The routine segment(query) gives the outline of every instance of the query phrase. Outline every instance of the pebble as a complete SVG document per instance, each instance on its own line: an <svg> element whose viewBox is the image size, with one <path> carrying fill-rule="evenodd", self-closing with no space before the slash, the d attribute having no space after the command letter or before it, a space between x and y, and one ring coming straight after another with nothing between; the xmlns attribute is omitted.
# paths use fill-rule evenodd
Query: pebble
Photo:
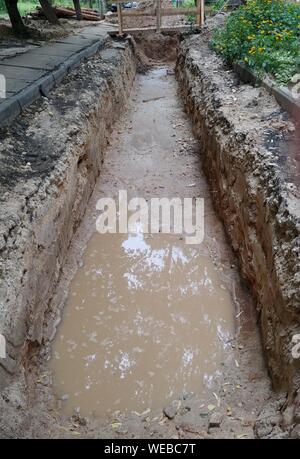
<svg viewBox="0 0 300 459"><path fill-rule="evenodd" d="M178 409L178 402L175 401L171 403L163 409L163 412L168 419L172 420L176 416Z"/></svg>
<svg viewBox="0 0 300 459"><path fill-rule="evenodd" d="M222 417L223 417L221 413L216 411L214 411L210 418L209 423L209 428L213 428L220 427L222 421Z"/></svg>

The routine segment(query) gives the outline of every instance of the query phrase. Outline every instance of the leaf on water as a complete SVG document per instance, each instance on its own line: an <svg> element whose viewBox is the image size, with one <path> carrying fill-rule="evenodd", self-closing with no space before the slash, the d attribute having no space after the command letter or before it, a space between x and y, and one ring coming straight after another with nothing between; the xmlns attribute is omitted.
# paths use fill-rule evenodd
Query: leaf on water
<svg viewBox="0 0 300 459"><path fill-rule="evenodd" d="M113 426L111 427L115 429L123 425L121 424L123 423L118 422L114 422L110 425Z"/></svg>
<svg viewBox="0 0 300 459"><path fill-rule="evenodd" d="M216 398L218 407L220 407L221 403L221 399L214 391L213 393L214 397Z"/></svg>
<svg viewBox="0 0 300 459"><path fill-rule="evenodd" d="M136 412L138 411L132 411L132 413L140 417L143 416L147 415L151 411L149 407L148 410L147 408L144 412L140 413Z"/></svg>
<svg viewBox="0 0 300 459"><path fill-rule="evenodd" d="M58 426L59 429L64 431L69 432L69 429L63 426L59 425Z"/></svg>

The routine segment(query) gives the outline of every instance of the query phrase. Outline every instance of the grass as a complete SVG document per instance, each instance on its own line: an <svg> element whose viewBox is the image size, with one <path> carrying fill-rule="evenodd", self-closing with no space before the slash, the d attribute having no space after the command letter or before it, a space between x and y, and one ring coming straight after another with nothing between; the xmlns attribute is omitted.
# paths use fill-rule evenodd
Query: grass
<svg viewBox="0 0 300 459"><path fill-rule="evenodd" d="M22 17L31 12L35 10L37 6L41 6L38 0L19 0L18 3L18 8ZM56 0L52 3L55 5L64 6L68 6L73 7L74 5L72 0ZM4 1L5 0L0 0L0 18L3 17L7 18L8 17L5 6ZM87 7L89 3L85 2L82 2L81 5L83 7ZM93 2L94 6L96 6L96 2Z"/></svg>
<svg viewBox="0 0 300 459"><path fill-rule="evenodd" d="M206 0L205 2L205 6L210 6L213 13L217 12L224 6L225 2L225 0ZM195 7L195 1L193 0L184 0L183 4L181 7L187 8L191 8ZM191 14L187 16L187 18L188 22L194 24L196 21L196 16L195 14Z"/></svg>
<svg viewBox="0 0 300 459"><path fill-rule="evenodd" d="M194 0L185 0L183 3L182 7L187 8L191 8L195 7L195 3ZM193 24L196 22L196 15L194 14L190 14L186 16L188 23Z"/></svg>

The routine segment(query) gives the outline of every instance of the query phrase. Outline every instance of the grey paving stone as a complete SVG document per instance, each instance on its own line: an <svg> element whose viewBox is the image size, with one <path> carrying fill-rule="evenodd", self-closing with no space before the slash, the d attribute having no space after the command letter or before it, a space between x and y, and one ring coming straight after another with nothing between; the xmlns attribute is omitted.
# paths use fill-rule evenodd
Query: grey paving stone
<svg viewBox="0 0 300 459"><path fill-rule="evenodd" d="M60 43L56 42L55 44L47 45L36 49L31 51L30 54L32 55L65 56L65 57L69 56L73 53L79 52L78 51L83 48L79 45L75 45L66 43Z"/></svg>
<svg viewBox="0 0 300 459"><path fill-rule="evenodd" d="M93 27L87 27L73 35L47 44L44 46L36 47L23 54L0 61L0 74L4 75L6 79L6 99L0 99L0 126L6 124L14 119L23 110L42 94L47 96L52 87L60 82L70 69L76 67L83 59L91 56L104 47L105 43L108 39L107 28L99 24L99 26ZM112 58L111 53L108 53L107 58Z"/></svg>
<svg viewBox="0 0 300 459"><path fill-rule="evenodd" d="M7 93L16 93L27 87L30 83L30 82L23 80L16 79L12 78L8 78L6 82L6 89Z"/></svg>
<svg viewBox="0 0 300 459"><path fill-rule="evenodd" d="M62 43L76 45L83 47L88 46L91 42L92 38L85 37L81 35L74 35L76 36L72 36L64 38L60 40L58 40L54 43Z"/></svg>
<svg viewBox="0 0 300 459"><path fill-rule="evenodd" d="M10 59L10 65L0 64L0 74L3 74L5 76L6 80L13 79L17 79L23 81L32 82L45 75L46 71L42 70L13 66L13 59Z"/></svg>
<svg viewBox="0 0 300 459"><path fill-rule="evenodd" d="M56 67L60 64L64 62L66 56L59 56L43 54L44 55L38 54L27 53L25 54L11 59L11 62L7 63L7 65L12 65L16 67L27 68L42 70L50 70L54 67Z"/></svg>

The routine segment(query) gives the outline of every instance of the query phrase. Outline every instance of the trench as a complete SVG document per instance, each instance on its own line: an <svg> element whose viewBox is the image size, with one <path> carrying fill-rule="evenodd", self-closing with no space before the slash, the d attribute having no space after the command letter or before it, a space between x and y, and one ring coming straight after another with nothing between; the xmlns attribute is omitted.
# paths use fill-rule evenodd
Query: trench
<svg viewBox="0 0 300 459"><path fill-rule="evenodd" d="M0 436L11 437L155 438L284 438L292 434L297 437L299 428L299 393L295 396L299 379L299 360L291 358L291 336L297 329L299 252L297 221L297 200L289 187L287 195L281 165L283 156L268 146L282 128L293 133L293 125L278 109L276 102L260 89L241 84L209 49L205 36L150 35L134 40L109 40L106 47L73 71L51 94L50 99L38 101L19 123L16 143L14 124L3 137L7 150L13 152L13 163L3 166L3 176L9 176L13 164L20 175L18 186L8 189L1 226L7 248L2 259L0 293L5 300L5 308L0 307L1 331L7 338L7 358L0 362ZM150 210L152 199L204 199L204 240L199 244L186 244L187 229L177 232L143 232L137 220L128 232L100 235L96 227L100 214L97 204L101 198L113 198L118 216L120 190L127 191L127 201L141 197ZM24 152L29 153L31 169L22 169ZM271 128L273 137L267 143L265 135ZM256 113L263 110L261 119Z"/></svg>
<svg viewBox="0 0 300 459"><path fill-rule="evenodd" d="M80 265L69 286L68 297L61 322L54 339L49 367L53 374L54 391L61 404L62 411L68 415L75 412L85 416L95 415L105 417L117 411L126 412L158 412L167 404L190 393L196 394L208 405L215 387L220 387L223 376L224 362L236 362L235 351L231 345L239 329L239 318L241 304L249 304L249 294L237 286L239 282L235 260L224 234L222 225L213 208L210 188L202 171L198 140L194 137L191 123L183 109L172 65L162 64L153 67L146 75L137 75L126 112L114 128L97 183L72 249L75 254L83 250ZM149 203L152 198L204 198L204 213L205 235L202 244L186 244L185 234L142 233L138 225L127 234L99 234L96 230L97 211L96 204L101 197L112 197L118 203L119 190L127 190L128 200L135 197L143 198ZM251 327L251 312L246 323ZM86 241L87 233L92 236Z"/></svg>

